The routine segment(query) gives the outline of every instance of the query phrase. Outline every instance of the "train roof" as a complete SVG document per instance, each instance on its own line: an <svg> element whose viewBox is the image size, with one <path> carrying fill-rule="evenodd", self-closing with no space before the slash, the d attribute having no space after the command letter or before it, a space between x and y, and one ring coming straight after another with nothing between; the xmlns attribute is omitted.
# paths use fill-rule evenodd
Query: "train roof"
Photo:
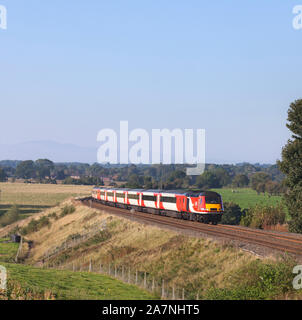
<svg viewBox="0 0 302 320"><path fill-rule="evenodd" d="M180 189L176 190L172 190L152 189L141 189L121 188L115 188L105 187L101 186L103 187L94 187L94 189L103 189L114 190L119 191L117 190L126 191L138 192L161 193L168 193L182 195L193 197L217 195L220 196L219 193L212 191L206 191L208 190L202 191L194 192L190 190L182 190Z"/></svg>

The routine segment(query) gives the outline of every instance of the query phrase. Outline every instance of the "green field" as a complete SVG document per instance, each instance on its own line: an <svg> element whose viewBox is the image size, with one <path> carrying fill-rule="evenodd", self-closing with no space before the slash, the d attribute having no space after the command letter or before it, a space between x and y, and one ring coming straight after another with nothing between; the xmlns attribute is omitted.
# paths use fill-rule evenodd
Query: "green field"
<svg viewBox="0 0 302 320"><path fill-rule="evenodd" d="M1 239L0 237L0 262L12 262L14 259L16 255L19 245L18 243L6 243L7 240L10 240L8 239Z"/></svg>
<svg viewBox="0 0 302 320"><path fill-rule="evenodd" d="M211 189L217 192L222 196L224 202L233 202L239 205L243 209L247 209L258 204L259 205L270 205L275 206L282 201L282 196L270 196L267 194L257 194L257 192L251 189L247 188L233 188L235 189L227 188L220 189Z"/></svg>
<svg viewBox="0 0 302 320"><path fill-rule="evenodd" d="M0 183L0 216L3 214L14 204L18 205L23 216L26 217L55 205L70 197L83 196L89 195L91 191L91 186L60 185L40 184L11 183Z"/></svg>
<svg viewBox="0 0 302 320"><path fill-rule="evenodd" d="M134 300L138 299L147 300L155 299L156 297L133 285L126 284L120 281L104 275L94 273L82 272L76 272L61 270L36 268L26 265L1 263L6 267L8 274L8 281L13 281L18 283L21 287L34 292L42 292L49 291L59 300L84 300L88 299L93 300Z"/></svg>
<svg viewBox="0 0 302 320"><path fill-rule="evenodd" d="M62 270L35 268L31 266L11 263L15 257L19 244L13 243L6 243L6 239L0 239L0 264L6 266L8 273L8 280L18 283L25 291L29 289L33 292L40 293L49 291L54 295L56 299L68 300L73 299L97 299L101 300L114 299L155 299L155 297L133 285L129 285L105 275L86 272L75 272Z"/></svg>

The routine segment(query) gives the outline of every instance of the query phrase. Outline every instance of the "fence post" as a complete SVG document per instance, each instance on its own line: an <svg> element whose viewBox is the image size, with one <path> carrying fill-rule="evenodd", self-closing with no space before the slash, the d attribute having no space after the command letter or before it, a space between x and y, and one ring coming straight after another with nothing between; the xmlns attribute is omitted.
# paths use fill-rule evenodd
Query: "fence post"
<svg viewBox="0 0 302 320"><path fill-rule="evenodd" d="M111 273L111 264L109 262L109 267L108 270L110 276Z"/></svg>
<svg viewBox="0 0 302 320"><path fill-rule="evenodd" d="M199 293L197 293L196 300L199 300Z"/></svg>
<svg viewBox="0 0 302 320"><path fill-rule="evenodd" d="M174 285L173 283L172 292L172 300L175 300L175 290Z"/></svg>
<svg viewBox="0 0 302 320"><path fill-rule="evenodd" d="M144 274L144 287L146 290L146 271Z"/></svg>
<svg viewBox="0 0 302 320"><path fill-rule="evenodd" d="M138 280L138 271L136 269L136 278L135 283L137 286Z"/></svg>
<svg viewBox="0 0 302 320"><path fill-rule="evenodd" d="M100 262L100 273L102 273L102 264Z"/></svg>
<svg viewBox="0 0 302 320"><path fill-rule="evenodd" d="M153 276L152 283L152 292L154 292L155 286L154 278Z"/></svg>
<svg viewBox="0 0 302 320"><path fill-rule="evenodd" d="M75 267L74 262L72 267L73 269L73 273L75 271Z"/></svg>
<svg viewBox="0 0 302 320"><path fill-rule="evenodd" d="M165 295L164 288L164 280L162 280L162 294L161 295L163 299Z"/></svg>
<svg viewBox="0 0 302 320"><path fill-rule="evenodd" d="M129 266L128 275L128 283L131 283L131 269Z"/></svg>
<svg viewBox="0 0 302 320"><path fill-rule="evenodd" d="M185 300L185 291L183 287L182 294L182 300Z"/></svg>
<svg viewBox="0 0 302 320"><path fill-rule="evenodd" d="M89 268L89 272L93 271L92 270L92 260L90 258Z"/></svg>
<svg viewBox="0 0 302 320"><path fill-rule="evenodd" d="M117 266L115 264L115 272L114 275L116 279L117 276Z"/></svg>
<svg viewBox="0 0 302 320"><path fill-rule="evenodd" d="M124 282L124 266L122 266L122 279Z"/></svg>

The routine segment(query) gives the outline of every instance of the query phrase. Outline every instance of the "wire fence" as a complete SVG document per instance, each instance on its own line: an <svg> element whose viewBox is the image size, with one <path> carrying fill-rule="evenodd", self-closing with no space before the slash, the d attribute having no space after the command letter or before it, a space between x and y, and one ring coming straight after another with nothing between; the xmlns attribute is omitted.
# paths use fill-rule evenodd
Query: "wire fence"
<svg viewBox="0 0 302 320"><path fill-rule="evenodd" d="M186 293L184 288L181 288L172 283L168 282L163 279L157 279L150 274L146 272L131 268L131 267L122 265L118 265L111 263L93 263L92 260L81 263L77 262L78 263L61 264L63 265L49 267L62 270L67 270L75 272L86 272L97 273L109 276L125 283L134 285L143 289L162 299L175 300L185 300L186 298L199 300L199 296L198 292L193 298L191 293L189 297L186 297Z"/></svg>
<svg viewBox="0 0 302 320"><path fill-rule="evenodd" d="M93 224L95 225L90 226L89 231L80 234L78 233L73 235L69 238L67 239L59 245L52 249L47 250L43 257L42 258L43 263L47 261L66 250L74 247L80 245L80 244L85 242L91 238L95 236L101 232L106 230L107 226L107 221L102 221L104 222Z"/></svg>

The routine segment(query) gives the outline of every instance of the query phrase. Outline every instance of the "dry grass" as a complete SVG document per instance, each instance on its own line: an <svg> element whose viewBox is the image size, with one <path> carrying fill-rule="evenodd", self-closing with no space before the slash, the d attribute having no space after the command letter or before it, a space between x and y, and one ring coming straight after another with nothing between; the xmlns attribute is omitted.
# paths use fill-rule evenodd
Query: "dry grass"
<svg viewBox="0 0 302 320"><path fill-rule="evenodd" d="M75 205L76 211L58 219L52 218L50 227L45 227L38 231L27 235L26 239L34 241L34 246L25 263L41 266L41 262L48 250L52 250L64 243L69 236L76 234L82 234L93 229L97 223L100 227L106 220L106 236L92 238L78 244L74 247L61 252L46 263L54 267L59 264L63 267L69 267L73 264L77 266L88 265L90 260L96 265L102 264L106 266L107 264L129 267L133 270L137 270L141 272L147 272L148 277L155 278L160 284L163 278L166 283L172 284L177 288L185 288L186 298L195 298L197 293L202 297L207 294L209 288L224 288L229 282L230 277L259 259L250 253L239 249L228 243L215 242L211 240L191 236L154 226L146 225L108 214L104 211L98 211L76 203L71 200L67 200L59 206L49 209L42 213L37 214L37 218L55 212L59 216L62 209L65 205ZM282 298L290 297L297 298L296 294L288 292ZM26 225L32 218L18 222ZM262 261L261 263L273 263L271 259ZM0 238L3 232L0 228Z"/></svg>
<svg viewBox="0 0 302 320"><path fill-rule="evenodd" d="M0 183L0 216L9 210L13 205L17 205L20 213L19 219L21 220L38 213L46 209L54 206L69 198L79 196L88 196L91 192L91 186L60 185L40 184L10 183Z"/></svg>
<svg viewBox="0 0 302 320"><path fill-rule="evenodd" d="M90 195L92 187L90 186L62 185L40 184L9 183L0 183L1 197L0 201L0 205L9 205L16 204L21 206L26 205L49 206L53 206L62 201L68 198L72 197Z"/></svg>
<svg viewBox="0 0 302 320"><path fill-rule="evenodd" d="M26 237L36 243L26 263L39 265L47 251L54 249L67 239L71 235L88 231L97 223L101 224L106 221L110 237L104 241L87 243L62 253L59 260L65 265L73 263L77 265L84 264L91 260L96 264L106 264L111 263L125 266L147 272L151 276L159 280L164 279L178 287L186 288L186 292L197 292L201 294L212 286L223 287L226 275L256 259L253 255L239 250L228 245L219 244L212 241L180 234L176 232L159 228L154 226L145 225L108 214L103 211L98 211L76 204L76 211L71 214L57 220L52 220L51 227L46 227L37 232L31 234ZM54 211L59 212L61 207L46 211L44 215ZM58 257L51 262L56 264ZM68 201L60 206L72 203Z"/></svg>

